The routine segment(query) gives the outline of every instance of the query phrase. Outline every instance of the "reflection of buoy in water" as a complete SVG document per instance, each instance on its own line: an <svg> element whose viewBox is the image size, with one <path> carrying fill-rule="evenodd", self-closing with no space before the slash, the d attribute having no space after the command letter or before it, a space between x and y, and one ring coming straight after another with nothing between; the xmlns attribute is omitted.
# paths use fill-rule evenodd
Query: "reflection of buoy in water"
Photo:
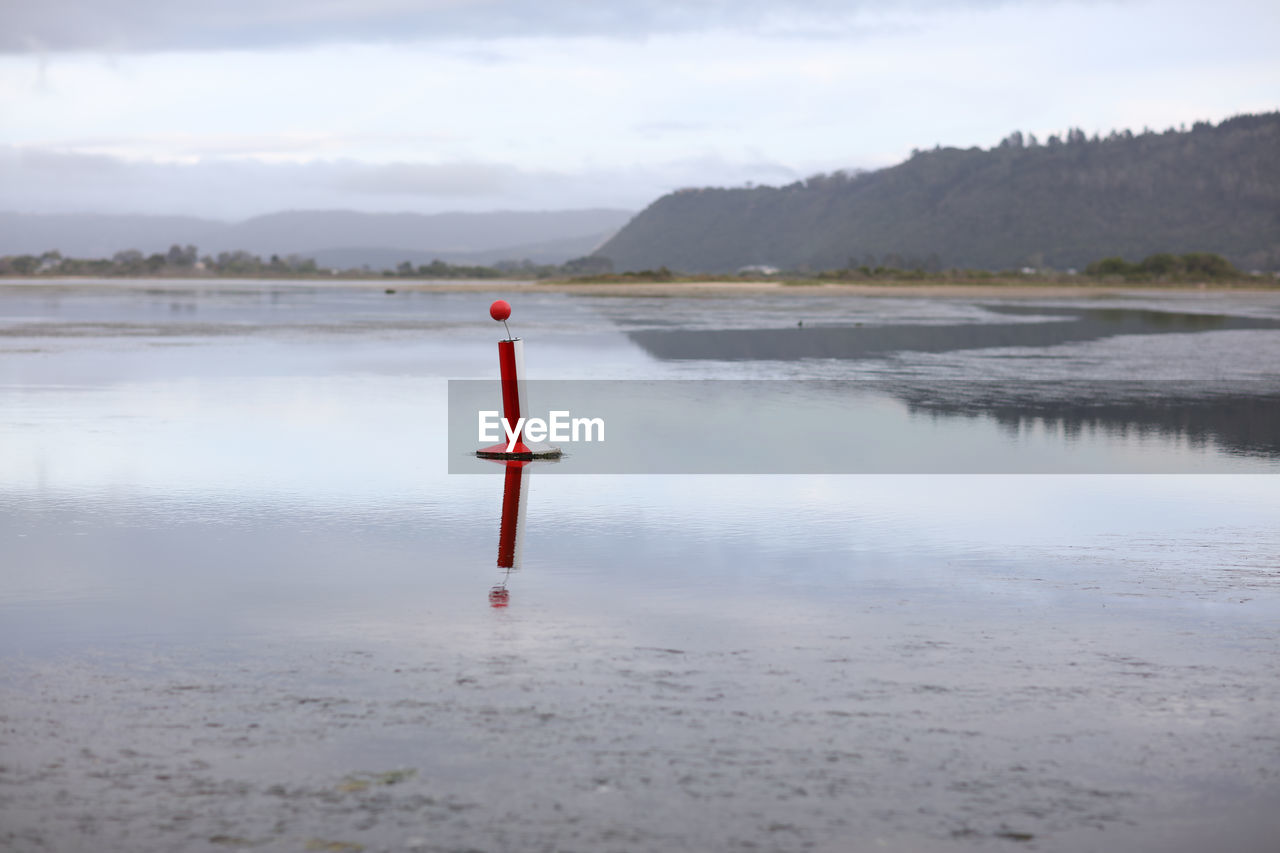
<svg viewBox="0 0 1280 853"><path fill-rule="evenodd" d="M498 529L498 569L520 569L520 547L525 542L525 497L529 492L529 479L525 474L525 466L528 462L507 462L507 474L502 481L502 524Z"/></svg>
<svg viewBox="0 0 1280 853"><path fill-rule="evenodd" d="M503 608L509 606L509 593L506 586L511 573L520 567L527 493L529 482L528 472L524 469L531 463L524 461L507 461L505 471L498 551L496 563L499 568L504 570L502 581L491 588L489 592L490 607Z"/></svg>
<svg viewBox="0 0 1280 853"><path fill-rule="evenodd" d="M527 417L530 411L526 402L523 355L523 341L511 337L506 321L511 315L511 306L504 300L496 300L490 307L490 315L495 320L503 322L509 338L498 342L502 403L502 419L506 424L505 433L514 434L522 417ZM559 458L562 454L559 448L544 442L525 441L522 433L513 444L506 441L480 449L475 454L481 458L511 460L528 460L540 458Z"/></svg>
<svg viewBox="0 0 1280 853"><path fill-rule="evenodd" d="M505 472L497 567L512 570L519 568L523 531L528 481L524 469L526 463L516 462L508 462Z"/></svg>

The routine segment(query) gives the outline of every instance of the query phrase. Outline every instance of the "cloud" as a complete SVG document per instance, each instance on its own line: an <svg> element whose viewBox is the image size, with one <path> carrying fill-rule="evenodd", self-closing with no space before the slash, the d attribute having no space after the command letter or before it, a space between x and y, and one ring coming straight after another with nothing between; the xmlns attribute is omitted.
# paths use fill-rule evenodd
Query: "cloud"
<svg viewBox="0 0 1280 853"><path fill-rule="evenodd" d="M500 164L470 163L432 164L392 163L388 164L352 166L335 180L334 186L342 190L370 194L452 196L496 195L510 190L521 174L512 166Z"/></svg>
<svg viewBox="0 0 1280 853"><path fill-rule="evenodd" d="M633 125L632 130L637 133L649 135L658 135L672 133L699 133L712 127L709 122L699 121L667 120L641 121Z"/></svg>
<svg viewBox="0 0 1280 853"><path fill-rule="evenodd" d="M805 36L854 30L860 15L943 8L999 5L1001 0L738 0L642 0L638 2L602 2L598 0L274 0L221 0L204 3L176 3L171 0L43 0L6 3L0 28L0 53L20 53L72 51L140 52L217 49L255 49L325 43L391 42L449 39L481 40L517 36L644 38L649 36L714 30ZM1019 0L1023 5L1054 0Z"/></svg>
<svg viewBox="0 0 1280 853"><path fill-rule="evenodd" d="M128 171L128 165L120 159L104 155L72 153L36 148L8 148L0 148L0 173L13 181L25 176L39 180L43 178L59 181L72 179L83 180L95 180L123 175Z"/></svg>
<svg viewBox="0 0 1280 853"><path fill-rule="evenodd" d="M600 207L636 209L679 186L783 184L816 172L893 164L914 147L992 145L1015 128L1045 136L1073 126L1095 129L1157 127L1274 108L1280 70L1268 39L1278 15L1273 0L1227 0L1206 19L1181 0L1178 13L1152 19L1149 7L1134 3L1081 0L1045 7L1021 0L974 15L975 0L900 0L899 4L833 0L593 2L550 0L540 3L365 0L230 0L202 5L144 0L0 2L0 40L26 45L40 26L45 45L125 44L155 52L117 56L86 52L0 57L0 115L21 118L0 123L0 210L180 212L236 218L288 207L418 211ZM885 23L918 23L917 27L857 40L769 37L781 27L792 33L857 19L860 34ZM516 32L524 27L549 33L607 33L610 37L481 40L454 35ZM433 42L300 45L329 38L443 38ZM270 51L180 51L174 44L245 45L255 39ZM1233 38L1204 42L1206 21L1234 30ZM48 57L47 91L35 86L37 62Z"/></svg>
<svg viewBox="0 0 1280 853"><path fill-rule="evenodd" d="M325 160L302 163L239 159L217 159L194 162L160 162L22 146L0 146L0 210L34 213L122 213L177 214L236 219L287 209L346 209L380 213L389 210L430 213L450 211L545 210L595 208L640 209L667 192L684 186L788 183L800 176L791 168L767 161L732 161L717 157L686 158L642 165L617 165L569 170L528 168L505 162L388 163L377 164L348 160Z"/></svg>

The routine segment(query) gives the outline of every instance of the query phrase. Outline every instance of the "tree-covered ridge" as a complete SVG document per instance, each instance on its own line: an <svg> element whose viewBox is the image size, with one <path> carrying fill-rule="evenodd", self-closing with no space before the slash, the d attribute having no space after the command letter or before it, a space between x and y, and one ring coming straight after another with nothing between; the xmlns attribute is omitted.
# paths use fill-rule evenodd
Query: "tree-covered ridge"
<svg viewBox="0 0 1280 853"><path fill-rule="evenodd" d="M1043 141L1015 132L991 150L944 148L915 152L907 162L879 171L819 175L782 187L684 189L658 199L597 252L621 270L666 267L689 272L725 272L752 265L814 270L864 266L941 268L1082 268L1096 258L1204 251L1220 254L1242 269L1280 269L1280 112L1235 117L1216 125L1201 121L1188 130L1121 132L1090 138L1077 129Z"/></svg>

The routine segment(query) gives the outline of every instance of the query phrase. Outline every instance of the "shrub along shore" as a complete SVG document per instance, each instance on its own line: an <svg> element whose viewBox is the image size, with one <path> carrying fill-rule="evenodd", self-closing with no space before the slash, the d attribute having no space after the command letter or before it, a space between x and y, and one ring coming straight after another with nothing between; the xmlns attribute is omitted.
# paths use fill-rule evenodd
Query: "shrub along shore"
<svg viewBox="0 0 1280 853"><path fill-rule="evenodd" d="M174 246L168 253L145 256L135 251L120 252L110 259L67 259L55 251L39 255L0 256L0 278L43 279L82 278L246 279L395 281L485 280L524 281L565 285L698 284L769 284L787 286L812 286L828 284L894 285L899 284L1017 286L1051 285L1280 287L1280 273L1238 270L1223 257L1211 253L1157 254L1133 263L1116 256L1090 263L1083 271L1023 268L999 271L967 269L932 271L881 266L862 266L823 271L789 270L763 272L757 268L734 273L685 274L665 268L614 273L608 259L592 257L571 260L561 265L537 265L528 261L499 263L491 266L455 265L438 260L415 267L406 261L393 270L319 268L311 258L271 256L267 261L246 252L230 252L198 259L195 248Z"/></svg>

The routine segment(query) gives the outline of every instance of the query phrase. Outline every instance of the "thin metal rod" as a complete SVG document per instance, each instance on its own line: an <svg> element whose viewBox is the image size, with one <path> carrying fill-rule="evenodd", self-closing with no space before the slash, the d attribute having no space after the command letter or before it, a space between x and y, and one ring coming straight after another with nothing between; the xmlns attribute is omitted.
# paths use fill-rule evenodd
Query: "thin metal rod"
<svg viewBox="0 0 1280 853"><path fill-rule="evenodd" d="M509 330L507 326L506 320L503 320L504 328L508 336L508 340L513 340Z"/></svg>

